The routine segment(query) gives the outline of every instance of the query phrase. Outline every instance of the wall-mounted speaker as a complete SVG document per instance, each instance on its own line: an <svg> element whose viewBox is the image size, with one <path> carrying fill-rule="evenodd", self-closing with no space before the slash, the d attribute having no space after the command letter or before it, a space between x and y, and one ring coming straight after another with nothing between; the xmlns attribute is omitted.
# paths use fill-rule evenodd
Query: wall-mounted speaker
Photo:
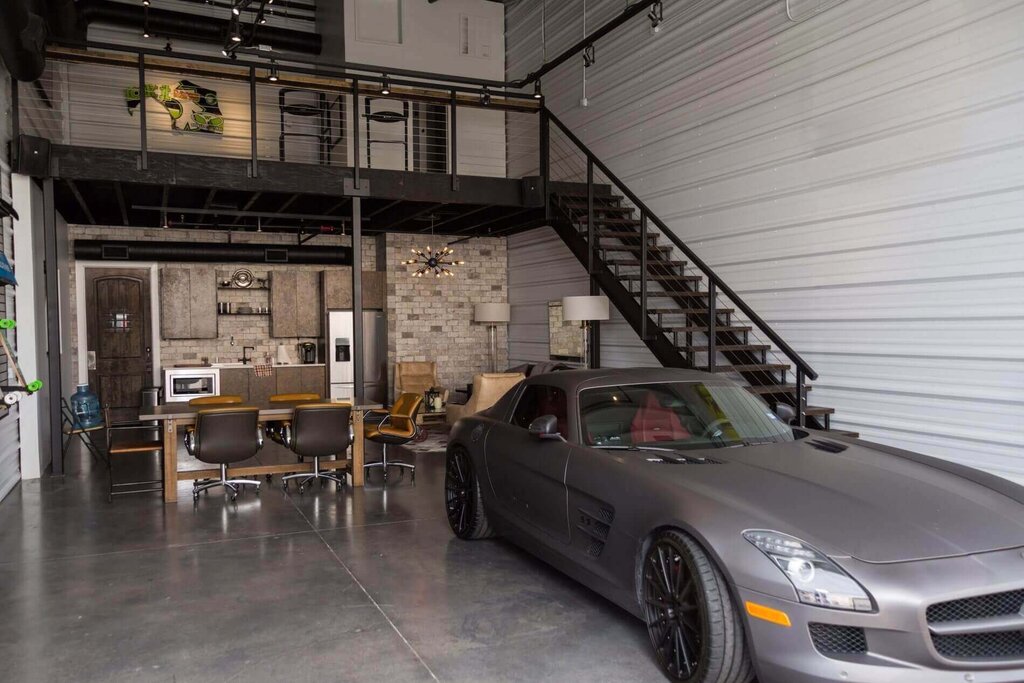
<svg viewBox="0 0 1024 683"><path fill-rule="evenodd" d="M18 137L14 165L14 172L38 178L50 177L50 141L44 138L23 134Z"/></svg>

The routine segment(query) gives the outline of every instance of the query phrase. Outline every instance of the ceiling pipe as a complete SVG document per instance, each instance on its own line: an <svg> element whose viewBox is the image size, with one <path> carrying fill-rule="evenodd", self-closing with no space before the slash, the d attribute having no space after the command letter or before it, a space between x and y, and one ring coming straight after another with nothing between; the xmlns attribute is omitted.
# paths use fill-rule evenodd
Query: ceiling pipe
<svg viewBox="0 0 1024 683"><path fill-rule="evenodd" d="M230 30L230 20L167 10L149 6L148 11L148 26L151 33L161 36L210 43L220 47L225 43ZM309 55L320 55L323 40L319 34L309 33L263 25L255 27L245 24L241 26L244 42L270 45L274 50ZM84 25L98 22L128 27L141 30L146 20L146 6L121 3L108 0L83 0L79 5L79 18Z"/></svg>

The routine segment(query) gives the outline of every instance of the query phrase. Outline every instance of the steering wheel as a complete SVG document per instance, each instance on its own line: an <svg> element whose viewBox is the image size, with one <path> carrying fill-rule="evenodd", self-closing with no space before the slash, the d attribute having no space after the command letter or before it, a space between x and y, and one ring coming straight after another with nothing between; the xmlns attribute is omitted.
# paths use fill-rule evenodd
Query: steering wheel
<svg viewBox="0 0 1024 683"><path fill-rule="evenodd" d="M714 421L705 427L700 437L710 439L722 436L722 431L724 431L720 428L726 424L731 424L731 420L727 418L719 418Z"/></svg>

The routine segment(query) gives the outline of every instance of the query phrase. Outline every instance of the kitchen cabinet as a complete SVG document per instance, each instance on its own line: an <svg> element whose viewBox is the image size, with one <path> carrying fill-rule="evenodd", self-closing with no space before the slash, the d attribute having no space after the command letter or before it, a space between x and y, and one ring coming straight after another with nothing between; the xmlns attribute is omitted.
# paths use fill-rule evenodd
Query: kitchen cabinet
<svg viewBox="0 0 1024 683"><path fill-rule="evenodd" d="M297 277L295 271L276 271L270 274L270 333L272 337L297 337Z"/></svg>
<svg viewBox="0 0 1024 683"><path fill-rule="evenodd" d="M273 271L270 276L270 322L271 336L277 338L315 338L321 336L321 301L319 276L316 271L282 271Z"/></svg>
<svg viewBox="0 0 1024 683"><path fill-rule="evenodd" d="M275 371L277 378L277 393L281 394L290 393L314 393L324 397L326 384L325 375L325 367L318 365L309 366L295 365L296 366L276 367Z"/></svg>
<svg viewBox="0 0 1024 683"><path fill-rule="evenodd" d="M321 336L322 322L322 317L319 273L315 271L297 271L296 276L296 336L306 338L317 338Z"/></svg>
<svg viewBox="0 0 1024 683"><path fill-rule="evenodd" d="M214 266L195 265L186 267L168 267L160 269L160 286L161 338L166 339L196 339L217 337L216 282Z"/></svg>
<svg viewBox="0 0 1024 683"><path fill-rule="evenodd" d="M241 396L243 401L247 401L249 393L248 383L251 370L248 368L222 368L219 373L220 375L220 384L219 393L222 395L236 395Z"/></svg>
<svg viewBox="0 0 1024 683"><path fill-rule="evenodd" d="M254 403L264 403L268 402L271 396L278 393L277 386L277 368L270 377L257 376L255 372L249 371L249 394L248 401Z"/></svg>
<svg viewBox="0 0 1024 683"><path fill-rule="evenodd" d="M322 272L322 290L324 294L325 308L330 309L351 309L353 305L351 269L347 268L340 268ZM381 310L385 309L386 287L385 273L381 271L362 271L362 305L364 309L374 309Z"/></svg>

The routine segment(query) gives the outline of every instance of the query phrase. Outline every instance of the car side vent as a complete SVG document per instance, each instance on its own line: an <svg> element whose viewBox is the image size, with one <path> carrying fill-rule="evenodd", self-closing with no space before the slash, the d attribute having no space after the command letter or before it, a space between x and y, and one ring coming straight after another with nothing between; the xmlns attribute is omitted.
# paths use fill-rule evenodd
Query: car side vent
<svg viewBox="0 0 1024 683"><path fill-rule="evenodd" d="M848 449L848 446L839 443L817 439L807 441L808 444L816 449L830 453L840 453Z"/></svg>
<svg viewBox="0 0 1024 683"><path fill-rule="evenodd" d="M816 623L810 623L808 626L813 643L816 649L825 656L836 655L850 655L865 654L868 648L864 629L855 627Z"/></svg>
<svg viewBox="0 0 1024 683"><path fill-rule="evenodd" d="M580 507L578 511L578 519L576 527L589 537L585 553L592 558L600 556L608 537L614 517L614 510L602 506L593 512Z"/></svg>

